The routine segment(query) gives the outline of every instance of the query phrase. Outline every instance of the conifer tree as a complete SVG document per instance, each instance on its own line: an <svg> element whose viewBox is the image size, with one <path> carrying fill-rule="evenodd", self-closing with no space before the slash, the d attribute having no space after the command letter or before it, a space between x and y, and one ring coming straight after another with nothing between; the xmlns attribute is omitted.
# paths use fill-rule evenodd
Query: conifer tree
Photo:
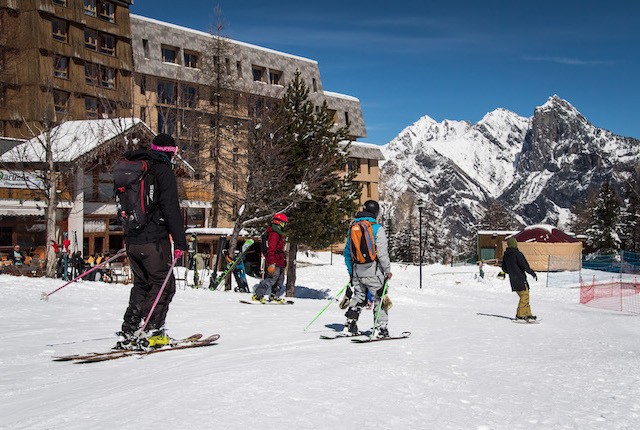
<svg viewBox="0 0 640 430"><path fill-rule="evenodd" d="M309 98L309 90L300 73L296 72L286 91L282 100L275 104L273 114L281 119L281 127L273 131L275 141L283 141L283 146L289 148L288 158L293 161L287 166L285 181L295 193L306 196L292 208L286 211L290 221L287 227L287 235L289 242L289 262L287 272L287 296L294 295L296 272L295 258L299 245L306 245L312 248L322 248L344 239L352 215L357 208L356 201L361 191L353 180L355 172L351 172L341 177L340 172L344 172L348 161L347 127L336 127L325 103L317 109Z"/></svg>
<svg viewBox="0 0 640 430"><path fill-rule="evenodd" d="M619 232L620 231L619 220L620 204L617 196L609 181L605 181L602 185L594 204L590 211L590 225L587 231L588 239L587 243L598 252L602 254L613 254L619 251L621 243Z"/></svg>

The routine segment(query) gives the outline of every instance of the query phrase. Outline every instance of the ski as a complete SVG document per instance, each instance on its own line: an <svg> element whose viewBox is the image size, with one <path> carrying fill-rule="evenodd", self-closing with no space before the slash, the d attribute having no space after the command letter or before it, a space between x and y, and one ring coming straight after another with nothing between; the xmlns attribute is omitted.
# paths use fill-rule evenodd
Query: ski
<svg viewBox="0 0 640 430"><path fill-rule="evenodd" d="M296 302L289 300L288 300L282 303L271 301L262 302L245 300L239 300L240 303L252 305L292 305Z"/></svg>
<svg viewBox="0 0 640 430"><path fill-rule="evenodd" d="M98 357L112 355L117 354L121 354L124 350L112 350L105 352L93 352L82 354L77 354L62 356L52 356L53 361L64 361L81 360ZM197 341L201 339L203 335L201 334L193 334L193 335L180 339L174 339L169 345L176 346L181 345Z"/></svg>
<svg viewBox="0 0 640 430"><path fill-rule="evenodd" d="M485 316L489 316L494 317L506 319L514 321L516 320L515 318L507 316L496 314L478 313L476 314L478 315Z"/></svg>
<svg viewBox="0 0 640 430"><path fill-rule="evenodd" d="M520 324L539 324L541 319L531 320L513 319L512 321L515 323Z"/></svg>
<svg viewBox="0 0 640 430"><path fill-rule="evenodd" d="M351 339L352 342L357 343L367 343L381 341L391 340L404 339L410 336L411 332L406 331L397 336L379 337L373 337L375 338L367 337L358 337Z"/></svg>
<svg viewBox="0 0 640 430"><path fill-rule="evenodd" d="M320 335L320 339L331 340L341 338L352 338L362 336L368 336L372 333L369 331L365 331L367 332L360 332L356 334L347 333L339 332L331 334L326 334Z"/></svg>
<svg viewBox="0 0 640 430"><path fill-rule="evenodd" d="M229 263L227 265L222 273L214 279L212 276L210 283L209 289L213 291L217 290L222 283L231 272L235 269L239 262L243 259L245 254L254 242L252 239L247 239L243 244L242 249L238 256Z"/></svg>
<svg viewBox="0 0 640 430"><path fill-rule="evenodd" d="M152 349L148 351L134 350L124 350L117 354L112 354L94 357L81 360L75 360L75 362L80 364L107 361L126 357L137 356L144 356L162 352L185 349L202 347L216 345L216 341L220 338L220 335L216 334L203 339L198 340L188 343L176 345L171 345L156 349Z"/></svg>

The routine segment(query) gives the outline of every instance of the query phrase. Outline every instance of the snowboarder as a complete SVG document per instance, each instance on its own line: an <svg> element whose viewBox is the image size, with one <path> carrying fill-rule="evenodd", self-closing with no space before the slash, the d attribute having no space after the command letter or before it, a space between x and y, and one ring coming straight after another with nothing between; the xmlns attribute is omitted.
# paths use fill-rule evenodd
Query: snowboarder
<svg viewBox="0 0 640 430"><path fill-rule="evenodd" d="M518 294L519 300L516 316L516 320L534 321L538 318L532 314L529 301L529 285L526 278L526 273L529 273L537 281L537 275L530 267L525 257L517 247L517 241L514 237L510 237L507 241L507 248L504 254L502 264L502 272L508 274L512 290Z"/></svg>
<svg viewBox="0 0 640 430"><path fill-rule="evenodd" d="M266 276L255 288L255 292L252 296L252 300L264 303L266 300L264 296L269 288L271 288L270 301L278 303L285 303L286 301L280 296L284 291L284 281L286 262L284 247L284 229L289 220L284 213L276 213L273 218L270 226L267 227L266 235L267 237L267 249L265 258Z"/></svg>
<svg viewBox="0 0 640 430"><path fill-rule="evenodd" d="M376 312L380 307L380 314L378 318L377 336L382 337L388 337L388 310L391 304L386 294L381 307L379 306L382 296L385 282L392 277L386 234L376 220L379 213L379 203L373 200L367 200L363 206L363 211L357 213L347 236L343 254L353 290L353 294L350 300L345 315L347 319L344 327L344 331L356 336L359 332L357 323L361 310L367 303L367 293L370 292L374 302L373 310L374 314L374 324ZM362 222L368 228L373 236L373 241L370 245L370 249L363 249L365 243L370 243L365 237L360 243L355 243L354 226ZM367 233L365 229L363 237Z"/></svg>
<svg viewBox="0 0 640 430"><path fill-rule="evenodd" d="M171 339L165 334L164 325L169 305L175 293L175 277L169 273L173 259L179 259L188 248L178 197L177 183L173 170L173 159L178 149L174 139L170 135L162 133L154 137L151 146L151 150L141 149L125 153L124 157L129 161L144 160L150 165L155 183L156 195L153 199L157 202L151 216L151 220L140 229L125 232L124 239L133 276L133 286L116 348L121 349L135 348L138 343L160 346L170 343ZM152 314L146 322L146 332L141 333L139 329L143 321L148 315L167 276L169 276L166 286ZM175 249L172 257L169 235L173 238Z"/></svg>

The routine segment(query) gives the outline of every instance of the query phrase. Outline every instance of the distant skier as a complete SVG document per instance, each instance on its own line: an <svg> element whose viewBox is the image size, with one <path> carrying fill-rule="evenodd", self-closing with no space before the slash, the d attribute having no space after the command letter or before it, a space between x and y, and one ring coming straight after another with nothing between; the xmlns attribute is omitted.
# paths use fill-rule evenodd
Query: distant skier
<svg viewBox="0 0 640 430"><path fill-rule="evenodd" d="M265 260L266 274L265 278L256 286L254 294L252 296L252 300L264 303L266 300L264 296L269 288L271 288L270 301L278 303L285 303L285 299L280 297L284 290L284 281L286 264L286 260L284 248L285 243L284 238L284 229L289 220L284 213L276 213L273 218L271 224L267 229L267 248Z"/></svg>
<svg viewBox="0 0 640 430"><path fill-rule="evenodd" d="M528 322L531 320L537 320L536 316L532 315L529 300L529 285L526 278L526 273L529 273L537 281L537 275L530 267L524 255L517 248L517 241L514 237L510 237L507 241L507 248L504 254L502 264L502 271L508 274L512 290L518 294L519 300L516 316L516 320L524 320Z"/></svg>
<svg viewBox="0 0 640 430"><path fill-rule="evenodd" d="M349 302L344 331L354 335L359 333L357 323L361 310L367 303L367 292L372 293L374 304L373 308L374 318L380 303L385 281L392 277L386 234L376 220L379 213L379 204L373 200L369 200L364 203L362 212L358 212L350 228L343 254L353 289L353 294ZM388 337L388 309L392 306L388 297L383 301L378 320L378 337Z"/></svg>

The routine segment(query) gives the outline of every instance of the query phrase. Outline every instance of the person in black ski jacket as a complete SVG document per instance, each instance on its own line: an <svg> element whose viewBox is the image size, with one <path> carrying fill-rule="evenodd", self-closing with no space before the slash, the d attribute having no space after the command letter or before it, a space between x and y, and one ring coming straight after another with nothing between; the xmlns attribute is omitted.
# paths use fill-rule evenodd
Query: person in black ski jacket
<svg viewBox="0 0 640 430"><path fill-rule="evenodd" d="M519 297L519 301L516 315L516 319L521 320L536 320L537 317L532 314L529 301L529 285L526 278L526 273L529 273L537 281L537 275L530 267L524 255L517 248L517 241L513 236L507 240L507 248L504 254L502 264L502 271L508 274L512 290L517 293Z"/></svg>
<svg viewBox="0 0 640 430"><path fill-rule="evenodd" d="M130 294L129 304L124 315L124 319L116 348L127 349L134 347L142 341L148 345L161 346L170 342L170 338L164 333L164 325L170 303L175 293L175 278L171 273L164 290L146 326L146 333L140 333L139 328L149 313L169 272L173 259L179 259L188 248L178 196L178 192L172 159L177 153L177 147L174 139L169 134L158 134L153 140L150 150L142 149L128 152L123 155L128 161L145 160L149 162L155 183L156 197L156 208L153 212L152 220L141 229L127 232L124 237L128 257L133 275L134 284ZM173 239L175 250L172 256L169 235Z"/></svg>

